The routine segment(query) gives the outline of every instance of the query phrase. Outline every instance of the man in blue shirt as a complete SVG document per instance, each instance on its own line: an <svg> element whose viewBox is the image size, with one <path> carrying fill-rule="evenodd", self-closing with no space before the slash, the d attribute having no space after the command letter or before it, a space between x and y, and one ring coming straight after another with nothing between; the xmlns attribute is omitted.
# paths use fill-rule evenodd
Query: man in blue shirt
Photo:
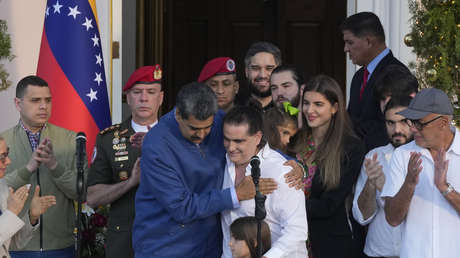
<svg viewBox="0 0 460 258"><path fill-rule="evenodd" d="M225 165L225 150L223 145L222 126L223 112L219 111L215 95L209 87L200 83L190 83L182 88L177 97L176 108L161 118L159 124L150 130L143 142L141 162L141 178L135 201L136 213L133 229L133 244L136 257L220 257L222 250L222 237L219 213L224 210L239 207L239 200L252 199L256 193L251 177L247 177L238 186L221 190Z"/></svg>

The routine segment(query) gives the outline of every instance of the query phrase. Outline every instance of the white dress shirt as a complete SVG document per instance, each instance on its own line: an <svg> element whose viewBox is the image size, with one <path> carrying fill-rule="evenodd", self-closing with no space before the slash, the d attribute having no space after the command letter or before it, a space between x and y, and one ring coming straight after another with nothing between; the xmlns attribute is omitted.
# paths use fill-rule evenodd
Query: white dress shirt
<svg viewBox="0 0 460 258"><path fill-rule="evenodd" d="M136 133L139 132L148 132L148 130L149 130L147 126L138 124L132 120L131 121L131 125L133 129ZM153 128L158 122L158 120L156 121L150 125L148 126L151 128Z"/></svg>
<svg viewBox="0 0 460 258"><path fill-rule="evenodd" d="M306 247L306 242L308 235L308 229L305 204L305 199L303 191L293 188L289 188L285 182L284 175L292 169L291 167L282 165L286 160L282 155L272 149L266 144L257 155L260 160L260 165L261 177L266 178L273 178L278 184L278 189L268 195L265 204L267 215L265 219L270 228L272 244L271 249L263 255L268 258L277 257L304 258L308 257ZM229 247L230 237L230 225L236 218L247 216L254 216L255 212L255 199L240 201L240 207L230 210L226 210L221 213L221 217L223 236L223 253L222 257L231 258L232 254ZM227 154L227 161L224 178L223 189L234 186L235 178L235 164L231 162ZM246 176L252 175L250 163L246 168Z"/></svg>
<svg viewBox="0 0 460 258"><path fill-rule="evenodd" d="M10 257L8 251L9 247L23 248L29 241L32 237L32 232L38 229L38 225L32 226L29 220L28 212L27 211L22 220L15 214L7 209L7 200L9 193L8 187L4 179L0 178L0 209L2 213L0 216L0 257Z"/></svg>
<svg viewBox="0 0 460 258"><path fill-rule="evenodd" d="M380 198L381 192L376 188L376 209L372 215L368 219L364 219L361 211L358 205L358 199L365 185L368 178L364 164L363 163L355 188L355 192L352 209L353 215L357 222L364 226L370 224L368 229L364 251L365 254L371 257L392 257L399 256L400 243L401 239L401 226L393 227L386 221L384 209L384 200ZM376 152L378 154L377 158L386 178L389 171L390 160L395 149L391 143L390 144L371 150L366 156L366 158L371 159Z"/></svg>
<svg viewBox="0 0 460 258"><path fill-rule="evenodd" d="M387 196L392 197L397 194L405 179L411 151L421 153L422 167L423 168L419 175L419 180L414 192L405 221L405 223L402 227L402 238L400 258L458 258L460 255L460 216L451 204L447 201L434 184L434 162L428 149L417 146L414 140L410 143L402 146L396 149L390 163L390 172L381 194L381 198ZM446 154L446 159L449 160L447 175L447 182L451 184L455 189L460 189L460 136L458 130L454 129L455 133L454 139Z"/></svg>

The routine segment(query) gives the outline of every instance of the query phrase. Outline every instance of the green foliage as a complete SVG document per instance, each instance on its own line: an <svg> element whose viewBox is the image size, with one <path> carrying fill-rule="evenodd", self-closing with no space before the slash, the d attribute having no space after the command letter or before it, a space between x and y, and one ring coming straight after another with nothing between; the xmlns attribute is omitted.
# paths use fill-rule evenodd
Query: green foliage
<svg viewBox="0 0 460 258"><path fill-rule="evenodd" d="M410 0L410 8L412 15L411 47L413 45L413 50L421 60L417 65L417 75L422 87L435 87L441 89L447 93L451 98L455 108L456 120L460 119L460 109L458 105L458 94L460 94L460 0Z"/></svg>
<svg viewBox="0 0 460 258"><path fill-rule="evenodd" d="M11 61L14 57L11 52L11 41L10 36L7 32L7 25L6 21L2 20L0 20L0 60L5 59L9 61ZM9 75L2 64L0 64L0 90L5 89L12 84L11 83L11 82L7 80L7 79Z"/></svg>

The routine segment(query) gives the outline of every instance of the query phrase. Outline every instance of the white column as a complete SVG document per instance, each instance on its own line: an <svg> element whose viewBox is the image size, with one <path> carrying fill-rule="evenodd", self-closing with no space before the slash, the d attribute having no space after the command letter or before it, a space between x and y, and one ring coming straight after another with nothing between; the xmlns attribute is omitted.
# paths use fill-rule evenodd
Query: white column
<svg viewBox="0 0 460 258"><path fill-rule="evenodd" d="M112 77L113 81L113 88L112 95L113 99L112 110L112 123L120 123L122 116L122 0L112 0L112 41L119 41L119 59L112 59L113 73Z"/></svg>

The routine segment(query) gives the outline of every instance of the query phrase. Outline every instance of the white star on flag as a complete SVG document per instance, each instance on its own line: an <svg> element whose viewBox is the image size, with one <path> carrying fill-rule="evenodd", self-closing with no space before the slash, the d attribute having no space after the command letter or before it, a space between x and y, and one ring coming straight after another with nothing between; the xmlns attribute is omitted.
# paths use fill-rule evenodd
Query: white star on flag
<svg viewBox="0 0 460 258"><path fill-rule="evenodd" d="M95 33L93 38L90 39L93 41L93 48L95 46L99 46L99 39Z"/></svg>
<svg viewBox="0 0 460 258"><path fill-rule="evenodd" d="M74 19L76 19L76 17L79 13L80 14L82 13L77 10L78 6L77 4L74 8L68 7L70 12L69 11L68 16L73 16Z"/></svg>
<svg viewBox="0 0 460 258"><path fill-rule="evenodd" d="M87 95L90 99L90 102L94 101L92 100L97 100L96 93L97 95L97 91L93 91L92 87L91 89L90 87L90 93L86 94L86 97Z"/></svg>
<svg viewBox="0 0 460 258"><path fill-rule="evenodd" d="M49 7L47 7L46 10L46 16L49 16Z"/></svg>
<svg viewBox="0 0 460 258"><path fill-rule="evenodd" d="M99 64L101 67L102 62L102 58L101 58L100 54L99 54L95 56L97 60L96 59L96 64Z"/></svg>
<svg viewBox="0 0 460 258"><path fill-rule="evenodd" d="M90 29L88 28L93 28L93 25L90 23L92 23L92 19L87 19L89 18L85 17L85 23L81 24L84 26L85 26L87 31Z"/></svg>
<svg viewBox="0 0 460 258"><path fill-rule="evenodd" d="M57 1L55 5L53 5L54 11L53 13L57 13L56 12L60 14L60 8L64 5L60 5L58 0Z"/></svg>
<svg viewBox="0 0 460 258"><path fill-rule="evenodd" d="M103 81L101 77L101 73L97 73L96 71L95 75L96 73L96 78L93 80L95 81L99 84L97 85L100 86L100 83Z"/></svg>

